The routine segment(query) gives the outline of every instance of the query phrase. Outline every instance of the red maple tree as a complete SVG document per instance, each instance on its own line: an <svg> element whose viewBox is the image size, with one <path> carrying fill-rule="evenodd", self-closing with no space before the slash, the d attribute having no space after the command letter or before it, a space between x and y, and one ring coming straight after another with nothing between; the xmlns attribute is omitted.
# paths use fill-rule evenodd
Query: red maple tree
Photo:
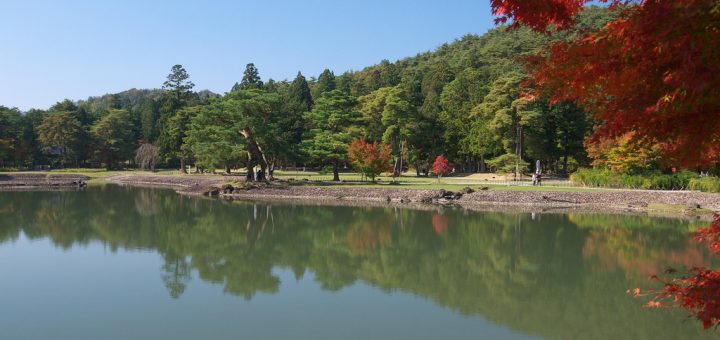
<svg viewBox="0 0 720 340"><path fill-rule="evenodd" d="M573 100L583 105L599 119L600 123L595 129L592 141L619 137L632 131L637 143L661 145L667 160L690 167L707 165L718 160L720 136L720 77L716 76L720 71L720 2L713 0L654 0L632 1L606 0L619 16L597 32L588 33L573 40L553 43L542 53L528 59L532 76L529 82L536 89L528 95L547 95L554 101ZM589 0L492 0L491 5L499 23L514 19L512 26L524 24L536 30L545 32L549 24L561 29L571 26L576 15Z"/></svg>
<svg viewBox="0 0 720 340"><path fill-rule="evenodd" d="M449 165L449 161L443 156L445 155L438 155L432 165L432 171L438 178L438 179L442 177L444 175L452 171L452 167Z"/></svg>

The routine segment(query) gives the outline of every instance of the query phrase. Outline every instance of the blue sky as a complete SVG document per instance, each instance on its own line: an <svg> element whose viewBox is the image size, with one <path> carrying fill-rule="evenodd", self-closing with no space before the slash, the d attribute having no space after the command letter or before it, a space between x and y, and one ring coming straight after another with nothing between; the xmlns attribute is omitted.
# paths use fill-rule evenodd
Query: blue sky
<svg viewBox="0 0 720 340"><path fill-rule="evenodd" d="M76 0L1 0L0 5L0 105L23 109L45 108L64 98L76 100L132 88L159 88L173 65L179 63L187 69L197 88L223 93L241 78L246 63L254 61L263 79L292 79L299 70L307 77L316 76L327 67L339 74L347 70L357 70L385 59L392 61L432 49L469 33L481 34L493 27L488 0L388 0L344 1L338 0L230 1Z"/></svg>

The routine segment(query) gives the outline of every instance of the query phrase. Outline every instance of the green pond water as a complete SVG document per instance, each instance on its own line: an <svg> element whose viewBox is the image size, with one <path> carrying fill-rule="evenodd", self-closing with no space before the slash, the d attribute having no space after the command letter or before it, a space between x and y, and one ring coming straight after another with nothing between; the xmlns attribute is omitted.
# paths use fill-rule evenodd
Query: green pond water
<svg viewBox="0 0 720 340"><path fill-rule="evenodd" d="M695 223L682 220L600 214L522 213L477 212L436 207L420 210L391 207L347 207L187 198L168 190L105 185L80 191L27 192L0 192L0 339L499 339L532 338L563 339L669 339L720 338L718 331L704 331L682 311L643 309L642 302L626 295L627 288L655 286L648 278L670 266L679 268L710 263L710 254L692 240L689 231Z"/></svg>

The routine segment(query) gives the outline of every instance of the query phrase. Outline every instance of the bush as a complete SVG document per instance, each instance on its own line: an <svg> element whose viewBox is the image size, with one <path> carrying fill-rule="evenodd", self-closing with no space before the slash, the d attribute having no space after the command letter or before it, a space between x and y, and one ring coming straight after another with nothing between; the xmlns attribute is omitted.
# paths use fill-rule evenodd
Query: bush
<svg viewBox="0 0 720 340"><path fill-rule="evenodd" d="M318 174L322 175L326 175L334 173L333 172L333 166L325 166L320 169L319 168Z"/></svg>
<svg viewBox="0 0 720 340"><path fill-rule="evenodd" d="M689 185L690 190L696 190L704 192L720 192L720 177L702 177L700 178L694 178L690 180Z"/></svg>
<svg viewBox="0 0 720 340"><path fill-rule="evenodd" d="M516 168L516 162L517 156L513 154L504 154L487 161L487 165L494 169L497 173L501 174L514 173ZM520 173L525 172L529 165L529 163L521 159L520 158L519 163Z"/></svg>
<svg viewBox="0 0 720 340"><path fill-rule="evenodd" d="M699 176L693 172L687 171L683 171L672 174L666 174L659 172L649 172L642 174L628 174L616 173L609 170L580 169L570 176L571 183L587 186L617 188L644 189L669 190L683 190L689 188L691 180L695 179Z"/></svg>

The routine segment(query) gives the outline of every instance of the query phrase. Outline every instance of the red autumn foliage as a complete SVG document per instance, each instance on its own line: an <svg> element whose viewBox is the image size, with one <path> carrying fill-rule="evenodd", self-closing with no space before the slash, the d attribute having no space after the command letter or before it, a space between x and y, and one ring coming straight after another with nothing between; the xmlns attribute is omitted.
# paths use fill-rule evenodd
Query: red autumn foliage
<svg viewBox="0 0 720 340"><path fill-rule="evenodd" d="M380 174L384 171L388 171L392 168L390 164L392 157L392 152L390 146L386 144L381 144L376 142L370 143L363 137L354 139L349 146L347 151L350 162L357 170L370 178L374 182L376 176Z"/></svg>
<svg viewBox="0 0 720 340"><path fill-rule="evenodd" d="M680 277L664 278L654 276L652 277L664 284L663 288L658 290L648 290L643 293L639 288L634 289L633 293L636 297L649 294L652 298L645 306L655 308L671 306L684 308L702 322L704 329L720 325L720 271L701 267L694 267L685 275ZM709 227L698 230L695 235L695 240L705 243L712 252L716 254L720 253L720 214L716 214L713 222ZM667 274L673 274L676 270L668 269Z"/></svg>
<svg viewBox="0 0 720 340"><path fill-rule="evenodd" d="M532 75L530 82L536 90L528 96L549 95L554 102L573 100L583 105L601 121L591 141L618 137L631 132L637 141L659 145L669 162L674 160L688 167L702 166L718 160L720 136L720 59L720 3L714 0L658 0L630 1L605 0L615 6L620 16L597 32L589 33L570 42L555 42L543 53L528 59ZM550 23L560 28L568 27L587 0L491 0L493 11L501 23L513 18L513 26L523 24L543 32Z"/></svg>
<svg viewBox="0 0 720 340"><path fill-rule="evenodd" d="M432 165L432 171L436 176L440 177L452 171L452 167L449 165L449 161L443 156L445 155L438 155Z"/></svg>
<svg viewBox="0 0 720 340"><path fill-rule="evenodd" d="M502 24L507 23L510 19L514 20L511 26L516 28L521 24L528 26L537 31L544 31L548 25L556 25L558 29L567 28L572 25L575 17L582 9L584 4L591 0L491 0L491 6L493 13L496 17L495 24ZM602 2L609 2L606 0L602 0ZM617 3L620 1L611 1Z"/></svg>

